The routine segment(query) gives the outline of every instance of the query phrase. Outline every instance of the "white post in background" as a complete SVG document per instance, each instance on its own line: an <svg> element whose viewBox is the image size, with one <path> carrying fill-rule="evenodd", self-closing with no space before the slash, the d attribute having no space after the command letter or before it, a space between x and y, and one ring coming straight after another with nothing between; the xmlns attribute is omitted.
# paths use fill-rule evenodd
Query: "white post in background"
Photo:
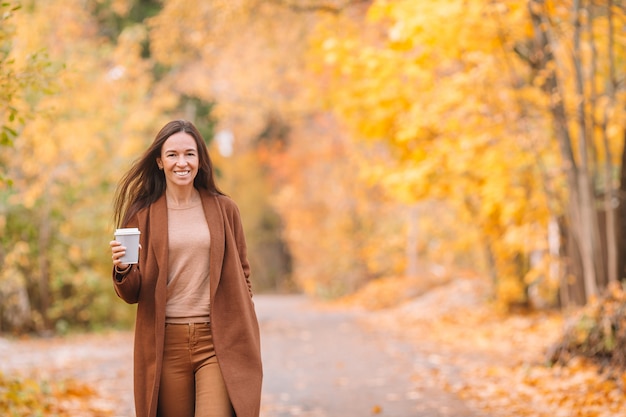
<svg viewBox="0 0 626 417"><path fill-rule="evenodd" d="M224 129L226 130L221 130L216 134L214 138L217 144L218 152L224 157L230 157L233 155L234 145L234 135L232 131Z"/></svg>
<svg viewBox="0 0 626 417"><path fill-rule="evenodd" d="M560 227L556 218L551 217L548 224L548 249L550 258L549 269L549 275L551 282L558 281L561 288L560 295L562 305L565 306L569 305L569 300L567 278L561 271L560 259L561 237Z"/></svg>

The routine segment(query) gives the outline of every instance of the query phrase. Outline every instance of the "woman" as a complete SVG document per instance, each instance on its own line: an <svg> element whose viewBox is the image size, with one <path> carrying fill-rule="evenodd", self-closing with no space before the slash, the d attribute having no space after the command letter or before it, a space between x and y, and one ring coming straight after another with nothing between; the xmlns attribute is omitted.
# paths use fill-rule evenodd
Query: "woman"
<svg viewBox="0 0 626 417"><path fill-rule="evenodd" d="M167 123L160 131L152 144L121 180L114 200L114 216L117 227L135 227L141 230L139 264L123 264L120 260L126 249L117 241L110 241L113 263L113 282L116 293L127 303L137 303L134 355L134 385L136 417L258 417L260 410L262 372L259 329L252 298L245 239L237 205L217 189L207 148L197 128L191 122L178 120Z"/></svg>

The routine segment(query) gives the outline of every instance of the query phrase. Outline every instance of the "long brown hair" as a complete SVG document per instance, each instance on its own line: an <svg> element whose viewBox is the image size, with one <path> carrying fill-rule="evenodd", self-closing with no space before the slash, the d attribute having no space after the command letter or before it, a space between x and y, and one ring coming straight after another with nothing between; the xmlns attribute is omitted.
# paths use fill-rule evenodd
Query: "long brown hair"
<svg viewBox="0 0 626 417"><path fill-rule="evenodd" d="M198 150L199 160L199 169L194 181L194 187L198 189L204 189L215 195L225 195L217 187L214 179L213 166L205 142L197 128L191 122L184 120L175 120L169 122L159 131L150 147L145 152L142 157L133 164L129 170L120 180L114 198L114 220L116 227L123 227L137 212L158 200L165 191L166 183L164 172L157 166L156 159L161 156L161 149L166 140L175 133L185 132L194 138Z"/></svg>

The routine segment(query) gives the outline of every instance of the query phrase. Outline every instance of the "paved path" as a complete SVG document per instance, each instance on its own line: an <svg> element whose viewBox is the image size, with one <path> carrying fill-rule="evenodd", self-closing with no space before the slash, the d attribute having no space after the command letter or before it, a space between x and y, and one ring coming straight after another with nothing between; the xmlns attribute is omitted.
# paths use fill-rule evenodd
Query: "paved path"
<svg viewBox="0 0 626 417"><path fill-rule="evenodd" d="M367 314L318 308L304 297L288 296L263 296L255 299L262 331L262 341L265 372L263 417L364 417L374 415L389 417L479 417L464 406L458 398L435 387L430 383L429 373L435 365L402 342L390 338L383 329L373 329L360 323Z"/></svg>
<svg viewBox="0 0 626 417"><path fill-rule="evenodd" d="M434 386L428 375L437 365L404 343L389 337L384 330L367 327L361 322L368 314L319 307L303 296L284 296L258 295L255 300L261 327L263 355L265 372L262 409L262 417L365 417L370 416L393 417L483 417L468 410L458 398ZM10 340L0 338L0 371L7 373L16 372L51 379L73 378L87 383L96 388L101 395L100 404L116 417L132 417L132 335L128 332L109 333L50 339Z"/></svg>

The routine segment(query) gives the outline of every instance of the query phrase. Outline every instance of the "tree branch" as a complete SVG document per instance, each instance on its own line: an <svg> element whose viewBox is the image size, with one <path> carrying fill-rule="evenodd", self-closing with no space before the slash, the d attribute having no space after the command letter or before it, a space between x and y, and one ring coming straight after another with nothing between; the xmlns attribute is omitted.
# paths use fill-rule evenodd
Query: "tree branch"
<svg viewBox="0 0 626 417"><path fill-rule="evenodd" d="M270 0L270 2L281 7L287 8L295 12L300 13L322 12L336 15L339 14L350 7L368 3L372 0L346 0L337 6L324 1L316 2L312 2L305 4L301 4L296 0Z"/></svg>

